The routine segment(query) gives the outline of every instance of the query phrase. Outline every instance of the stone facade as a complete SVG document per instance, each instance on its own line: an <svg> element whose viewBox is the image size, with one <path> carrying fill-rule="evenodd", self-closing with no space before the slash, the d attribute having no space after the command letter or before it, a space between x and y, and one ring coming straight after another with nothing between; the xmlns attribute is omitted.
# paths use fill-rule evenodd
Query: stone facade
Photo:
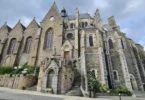
<svg viewBox="0 0 145 100"><path fill-rule="evenodd" d="M116 22L112 15L108 20L108 24L103 24L98 9L96 11L94 17L92 17L87 13L81 14L77 8L76 9L75 15L68 15L64 7L59 13L59 11L55 3L54 3L42 21L39 26L34 18L30 24L26 27L23 26L20 21L19 21L12 30L6 23L0 28L0 62L1 66L16 66L25 64L27 61L29 65L36 66L34 65L40 66L40 70L38 80L37 90L47 92L51 90L55 93L66 93L75 87L77 87L84 93L88 93L88 71L95 71L95 75L98 80L103 84L107 85L111 88L116 88L120 86L126 87L131 91L144 91L145 87L145 53L142 46L133 42L132 40L126 37L125 33L121 32L119 27ZM78 85L75 84L77 79ZM12 40L16 40L15 42L11 42Z"/></svg>

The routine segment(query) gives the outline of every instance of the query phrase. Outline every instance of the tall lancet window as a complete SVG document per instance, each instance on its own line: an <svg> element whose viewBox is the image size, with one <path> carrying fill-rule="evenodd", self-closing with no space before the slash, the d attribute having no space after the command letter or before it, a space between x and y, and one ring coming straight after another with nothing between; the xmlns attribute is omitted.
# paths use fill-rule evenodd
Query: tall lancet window
<svg viewBox="0 0 145 100"><path fill-rule="evenodd" d="M84 28L84 22L82 22L82 28Z"/></svg>
<svg viewBox="0 0 145 100"><path fill-rule="evenodd" d="M13 54L15 48L16 42L16 38L12 38L14 39L11 39L8 50L8 54Z"/></svg>
<svg viewBox="0 0 145 100"><path fill-rule="evenodd" d="M113 72L114 79L117 80L118 80L118 73L115 69Z"/></svg>
<svg viewBox="0 0 145 100"><path fill-rule="evenodd" d="M31 36L27 38L26 41L25 48L24 52L26 53L30 53L30 51L32 43L32 37Z"/></svg>
<svg viewBox="0 0 145 100"><path fill-rule="evenodd" d="M74 24L72 22L70 25L70 28L74 28Z"/></svg>
<svg viewBox="0 0 145 100"><path fill-rule="evenodd" d="M46 35L45 48L48 49L46 48L52 49L53 43L53 37L54 33L53 35L53 29L51 27L46 34Z"/></svg>
<svg viewBox="0 0 145 100"><path fill-rule="evenodd" d="M93 37L91 36L89 36L89 45L92 46L93 46Z"/></svg>
<svg viewBox="0 0 145 100"><path fill-rule="evenodd" d="M124 44L122 39L121 38L121 44L123 50L124 48Z"/></svg>
<svg viewBox="0 0 145 100"><path fill-rule="evenodd" d="M87 21L86 23L85 21L85 27L89 26L88 25Z"/></svg>
<svg viewBox="0 0 145 100"><path fill-rule="evenodd" d="M109 46L110 47L108 48L113 49L113 43L111 39L108 40Z"/></svg>

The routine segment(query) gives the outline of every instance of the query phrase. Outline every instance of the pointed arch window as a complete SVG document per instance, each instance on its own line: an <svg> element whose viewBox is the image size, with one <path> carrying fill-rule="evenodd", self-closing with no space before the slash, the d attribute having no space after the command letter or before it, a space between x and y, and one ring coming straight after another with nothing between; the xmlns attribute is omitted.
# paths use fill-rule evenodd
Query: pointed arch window
<svg viewBox="0 0 145 100"><path fill-rule="evenodd" d="M123 50L124 48L124 44L122 39L121 38L121 44Z"/></svg>
<svg viewBox="0 0 145 100"><path fill-rule="evenodd" d="M85 21L85 27L89 26L88 25L87 21L86 23Z"/></svg>
<svg viewBox="0 0 145 100"><path fill-rule="evenodd" d="M53 45L53 39L54 35L53 37L54 33L53 35L53 29L51 27L46 34L45 47L46 48L50 48L51 49Z"/></svg>
<svg viewBox="0 0 145 100"><path fill-rule="evenodd" d="M110 47L108 48L113 49L113 43L111 39L108 40L109 46Z"/></svg>
<svg viewBox="0 0 145 100"><path fill-rule="evenodd" d="M84 22L82 22L82 28L84 28Z"/></svg>
<svg viewBox="0 0 145 100"><path fill-rule="evenodd" d="M118 73L115 69L113 72L114 80L118 80Z"/></svg>
<svg viewBox="0 0 145 100"><path fill-rule="evenodd" d="M93 46L93 37L91 36L89 36L89 45L92 46Z"/></svg>
<svg viewBox="0 0 145 100"><path fill-rule="evenodd" d="M24 52L26 53L30 53L30 51L32 43L32 37L31 36L26 39L25 48Z"/></svg>
<svg viewBox="0 0 145 100"><path fill-rule="evenodd" d="M15 48L16 42L16 38L12 38L14 39L11 39L9 46L8 53L9 54L13 54Z"/></svg>
<svg viewBox="0 0 145 100"><path fill-rule="evenodd" d="M74 28L72 27L74 26L72 22L70 25L70 28Z"/></svg>

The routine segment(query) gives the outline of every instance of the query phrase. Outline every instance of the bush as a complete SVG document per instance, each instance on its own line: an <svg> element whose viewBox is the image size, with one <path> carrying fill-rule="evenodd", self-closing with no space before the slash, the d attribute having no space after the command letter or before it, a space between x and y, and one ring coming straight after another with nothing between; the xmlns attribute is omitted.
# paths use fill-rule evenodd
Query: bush
<svg viewBox="0 0 145 100"><path fill-rule="evenodd" d="M14 68L12 67L2 67L1 65L0 70L0 75L9 74L14 71Z"/></svg>
<svg viewBox="0 0 145 100"><path fill-rule="evenodd" d="M119 87L114 90L112 91L119 94L120 92L120 94L124 94L131 95L131 92L125 87Z"/></svg>
<svg viewBox="0 0 145 100"><path fill-rule="evenodd" d="M89 72L88 75L88 87L89 91L98 92L100 92L100 88L101 84L99 82L96 78L94 73L93 72Z"/></svg>
<svg viewBox="0 0 145 100"><path fill-rule="evenodd" d="M15 74L18 74L19 77L21 73L22 75L22 71L26 68L28 69L26 74L34 74L35 69L36 70L36 74L40 73L39 72L39 67L35 66L29 66L28 63L25 63L21 68L15 69L13 68L15 67L10 66L12 67L1 66L0 69L0 75L6 75L6 74L11 77Z"/></svg>
<svg viewBox="0 0 145 100"><path fill-rule="evenodd" d="M109 93L110 91L109 87L105 84L101 84L100 87L101 92L104 92Z"/></svg>
<svg viewBox="0 0 145 100"><path fill-rule="evenodd" d="M24 90L27 88L24 86L22 86L21 89Z"/></svg>

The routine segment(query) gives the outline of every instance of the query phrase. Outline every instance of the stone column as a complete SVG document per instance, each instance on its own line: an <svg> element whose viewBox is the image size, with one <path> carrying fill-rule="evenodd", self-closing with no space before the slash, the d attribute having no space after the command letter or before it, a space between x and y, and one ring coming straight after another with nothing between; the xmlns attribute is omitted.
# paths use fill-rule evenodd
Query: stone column
<svg viewBox="0 0 145 100"><path fill-rule="evenodd" d="M33 49L31 55L32 55L31 58L32 56L30 64L32 65L36 65L36 61L38 52L38 48L40 35L41 28L40 27L37 31L37 34L34 40L33 44L33 48L31 49Z"/></svg>
<svg viewBox="0 0 145 100"><path fill-rule="evenodd" d="M104 48L100 47L99 50L100 63L101 73L101 83L106 84L107 84L109 83L105 80L107 80L106 69L105 59L103 49Z"/></svg>
<svg viewBox="0 0 145 100"><path fill-rule="evenodd" d="M132 91L132 88L130 80L130 75L128 69L125 55L120 42L120 39L118 39L118 43L119 47L118 49L119 57L121 62L123 74L125 82L125 86L129 89L128 90Z"/></svg>
<svg viewBox="0 0 145 100"><path fill-rule="evenodd" d="M82 31L81 38L81 71L84 71L80 73L82 73L82 76L86 77L85 78L85 88L86 90L84 91L88 91L88 80L86 68L86 64L85 51L85 33L86 32Z"/></svg>
<svg viewBox="0 0 145 100"><path fill-rule="evenodd" d="M0 55L2 52L2 50L4 46L4 43L1 43L0 46Z"/></svg>
<svg viewBox="0 0 145 100"><path fill-rule="evenodd" d="M40 67L40 69L38 79L37 87L37 91L41 92L42 88L43 78L43 70L45 63L45 61L42 61Z"/></svg>

